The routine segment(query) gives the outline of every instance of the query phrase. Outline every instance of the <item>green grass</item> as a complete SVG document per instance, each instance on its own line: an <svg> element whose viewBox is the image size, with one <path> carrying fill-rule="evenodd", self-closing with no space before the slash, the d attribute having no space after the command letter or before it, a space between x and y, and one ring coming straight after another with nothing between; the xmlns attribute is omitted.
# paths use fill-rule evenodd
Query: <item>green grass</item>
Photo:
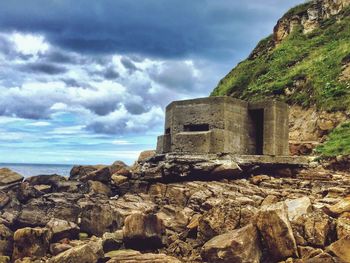
<svg viewBox="0 0 350 263"><path fill-rule="evenodd" d="M323 157L334 157L340 155L350 155L350 122L346 122L348 123L344 123L339 127L333 130L329 136L327 141L321 145L316 148L316 152L322 156Z"/></svg>
<svg viewBox="0 0 350 263"><path fill-rule="evenodd" d="M266 53L264 49L272 39L272 35L258 43L256 50L260 50L257 55L241 62L225 77L221 80L211 95L216 96L229 95L250 101L254 101L274 97L291 104L296 104L307 107L311 105L316 105L318 109L329 110L350 110L350 83L346 81L339 81L338 78L342 71L342 62L350 53L350 7L343 11L343 18L339 22L334 18L330 18L322 23L320 28L308 34L303 34L300 28L295 29L281 44ZM306 3L293 9L287 13L293 14L305 11ZM298 86L298 82L303 84Z"/></svg>

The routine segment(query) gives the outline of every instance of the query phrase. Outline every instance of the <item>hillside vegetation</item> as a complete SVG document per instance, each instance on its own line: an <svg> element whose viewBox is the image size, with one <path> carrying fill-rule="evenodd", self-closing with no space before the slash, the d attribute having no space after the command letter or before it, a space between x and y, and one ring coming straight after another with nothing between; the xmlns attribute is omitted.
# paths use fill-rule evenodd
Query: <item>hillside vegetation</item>
<svg viewBox="0 0 350 263"><path fill-rule="evenodd" d="M346 7L336 16L321 20L318 27L309 33L304 33L301 25L296 25L292 32L278 44L272 35L261 41L249 57L238 65L221 80L211 95L216 96L229 95L250 101L254 101L274 97L278 98L290 104L296 104L307 107L315 104L318 109L333 111L350 109L350 81L348 76L344 76L344 71L350 64L350 8ZM292 8L284 17L296 16L305 13L310 4L308 3Z"/></svg>

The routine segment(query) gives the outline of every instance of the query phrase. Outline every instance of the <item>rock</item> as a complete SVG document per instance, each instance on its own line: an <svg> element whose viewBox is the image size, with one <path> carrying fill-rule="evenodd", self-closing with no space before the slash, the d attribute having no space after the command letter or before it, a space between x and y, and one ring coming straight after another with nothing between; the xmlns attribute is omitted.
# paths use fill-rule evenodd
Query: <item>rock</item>
<svg viewBox="0 0 350 263"><path fill-rule="evenodd" d="M57 255L72 248L72 246L68 244L64 243L54 243L50 245L50 253L55 256L56 255Z"/></svg>
<svg viewBox="0 0 350 263"><path fill-rule="evenodd" d="M146 160L151 158L155 156L156 155L156 151L154 150L145 150L147 151L142 151L139 156L137 162L142 162L146 161Z"/></svg>
<svg viewBox="0 0 350 263"><path fill-rule="evenodd" d="M103 235L102 239L103 249L105 253L108 252L115 250L117 250L121 248L123 244L123 232L122 230L118 230L118 231L111 233L108 232Z"/></svg>
<svg viewBox="0 0 350 263"><path fill-rule="evenodd" d="M92 235L101 236L106 232L112 232L120 228L123 222L123 218L112 206L109 202L103 202L103 200L97 199L92 199L80 203L81 207L81 221L80 225L81 231L85 232Z"/></svg>
<svg viewBox="0 0 350 263"><path fill-rule="evenodd" d="M89 243L73 247L57 255L49 260L49 263L96 263L104 255L102 247L102 241L100 240L96 240L94 241L90 241Z"/></svg>
<svg viewBox="0 0 350 263"><path fill-rule="evenodd" d="M140 252L132 250L116 250L118 251L113 251L107 254L106 257L111 258L107 263L137 263L141 262L146 263L180 263L182 262L173 257L165 255L166 254L154 254L150 253L142 254Z"/></svg>
<svg viewBox="0 0 350 263"><path fill-rule="evenodd" d="M80 166L73 166L73 167L70 172L69 180L78 180L82 177L86 177L88 174L93 172L107 167L106 165L94 165L82 166L78 165Z"/></svg>
<svg viewBox="0 0 350 263"><path fill-rule="evenodd" d="M43 195L43 193L34 188L34 187L27 182L24 182L20 184L20 185L17 192L17 197L20 202L25 203L30 199L39 197L39 196Z"/></svg>
<svg viewBox="0 0 350 263"><path fill-rule="evenodd" d="M26 178L25 181L26 182L33 186L38 185L50 185L56 188L57 190L57 187L60 183L61 182L67 181L67 178L63 176L55 174L51 174L53 175L39 175Z"/></svg>
<svg viewBox="0 0 350 263"><path fill-rule="evenodd" d="M7 168L0 168L0 186L10 185L11 184L17 183L22 181L24 177L21 175Z"/></svg>
<svg viewBox="0 0 350 263"><path fill-rule="evenodd" d="M269 254L276 260L281 260L290 257L297 256L297 250L296 243L288 217L286 204L284 202L280 202L275 204L267 206L262 207L257 216L257 226L262 236L264 243L268 250Z"/></svg>
<svg viewBox="0 0 350 263"><path fill-rule="evenodd" d="M251 224L240 229L234 230L224 234L215 237L203 245L201 252L201 256L203 260L208 262L227 263L235 262L240 263L259 263L262 253L260 247L258 235L256 227Z"/></svg>
<svg viewBox="0 0 350 263"><path fill-rule="evenodd" d="M338 240L327 247L327 251L330 251L340 259L345 262L350 262L350 236L346 236Z"/></svg>
<svg viewBox="0 0 350 263"><path fill-rule="evenodd" d="M47 224L46 227L50 230L52 237L52 241L55 242L65 238L72 239L77 239L80 231L80 228L75 223L66 221L61 219L52 218Z"/></svg>
<svg viewBox="0 0 350 263"><path fill-rule="evenodd" d="M3 224L0 224L0 255L9 256L13 255L12 254L13 240L13 232Z"/></svg>
<svg viewBox="0 0 350 263"><path fill-rule="evenodd" d="M222 234L228 231L233 230L239 226L241 213L240 212L240 207L238 203L233 201L225 201L215 206L207 212L206 211L199 220L198 233L199 237L206 241L210 239L215 236Z"/></svg>
<svg viewBox="0 0 350 263"><path fill-rule="evenodd" d="M163 221L164 225L167 229L170 229L176 232L180 232L186 229L187 224L188 226L190 216L194 213L193 212L190 208L180 208L169 205L165 205L156 215L157 215L157 217Z"/></svg>
<svg viewBox="0 0 350 263"><path fill-rule="evenodd" d="M4 208L10 201L10 197L5 193L6 192L0 191L0 209Z"/></svg>
<svg viewBox="0 0 350 263"><path fill-rule="evenodd" d="M1 256L0 254L0 263L8 263L12 262L10 261L10 257L6 256Z"/></svg>
<svg viewBox="0 0 350 263"><path fill-rule="evenodd" d="M14 243L13 258L14 260L26 257L41 257L45 256L49 248L50 234L49 230L45 228L31 228L27 228L19 229L14 234Z"/></svg>
<svg viewBox="0 0 350 263"><path fill-rule="evenodd" d="M118 186L124 184L122 183L126 183L128 181L128 177L122 175L114 174L113 174L111 178L112 180L112 182L113 184Z"/></svg>
<svg viewBox="0 0 350 263"><path fill-rule="evenodd" d="M93 181L89 180L88 182L89 192L93 194L100 194L108 196L112 196L112 192L110 188L106 185L98 181Z"/></svg>
<svg viewBox="0 0 350 263"><path fill-rule="evenodd" d="M329 208L330 212L337 216L345 212L350 212L350 197L346 197L334 205L330 207Z"/></svg>
<svg viewBox="0 0 350 263"><path fill-rule="evenodd" d="M120 171L128 168L128 167L124 162L120 161L117 161L113 163L110 167L110 171L112 175L115 174L119 174Z"/></svg>
<svg viewBox="0 0 350 263"><path fill-rule="evenodd" d="M299 217L312 211L312 205L310 199L310 198L305 196L300 198L291 200L287 200L286 203L288 211L288 216L290 221L294 221L295 220Z"/></svg>
<svg viewBox="0 0 350 263"><path fill-rule="evenodd" d="M78 176L78 180L82 182L86 182L90 180L95 181L104 182L102 183L107 183L110 181L111 177L111 175L109 167L103 167L105 168L98 169L83 175Z"/></svg>
<svg viewBox="0 0 350 263"><path fill-rule="evenodd" d="M163 223L156 215L152 214L135 213L128 216L125 220L123 229L124 241L126 247L131 248L141 249L152 248L159 248L163 246L162 238L165 231Z"/></svg>
<svg viewBox="0 0 350 263"><path fill-rule="evenodd" d="M345 212L337 219L336 224L336 230L338 239L340 239L346 236L350 236L350 214L349 212Z"/></svg>
<svg viewBox="0 0 350 263"><path fill-rule="evenodd" d="M72 222L77 223L78 219L81 209L78 204L78 200L83 196L79 194L69 193L51 193L35 199L32 199L27 203L23 206L18 216L15 220L15 223L20 226L28 226L32 227L39 226L43 227L49 222L51 218L55 218L62 219Z"/></svg>

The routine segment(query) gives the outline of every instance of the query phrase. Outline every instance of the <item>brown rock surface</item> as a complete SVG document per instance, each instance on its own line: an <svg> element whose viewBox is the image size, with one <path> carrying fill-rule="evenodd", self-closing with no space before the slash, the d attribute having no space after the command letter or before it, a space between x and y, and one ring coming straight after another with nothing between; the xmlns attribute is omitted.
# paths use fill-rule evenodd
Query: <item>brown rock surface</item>
<svg viewBox="0 0 350 263"><path fill-rule="evenodd" d="M272 257L277 260L279 259L281 260L293 256L297 256L297 251L296 242L293 234L291 225L289 219L288 220L287 208L284 202L280 202L275 204L263 207L262 207L257 216L257 226L262 236L263 241Z"/></svg>
<svg viewBox="0 0 350 263"><path fill-rule="evenodd" d="M238 263L259 263L262 253L260 247L260 243L256 227L251 224L243 228L231 231L221 235L215 237L204 244L201 251L201 255L204 261L210 262L225 263L235 262Z"/></svg>

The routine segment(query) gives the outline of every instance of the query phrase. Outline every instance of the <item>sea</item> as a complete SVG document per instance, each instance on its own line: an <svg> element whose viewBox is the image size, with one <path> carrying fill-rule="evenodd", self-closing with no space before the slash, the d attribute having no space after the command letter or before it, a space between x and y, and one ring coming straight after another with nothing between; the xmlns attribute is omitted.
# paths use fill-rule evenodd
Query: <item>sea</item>
<svg viewBox="0 0 350 263"><path fill-rule="evenodd" d="M56 174L64 176L69 176L71 168L73 167L73 165L59 164L25 164L5 163L0 163L0 168L8 168L24 176L24 177L28 177L38 175L45 175Z"/></svg>

